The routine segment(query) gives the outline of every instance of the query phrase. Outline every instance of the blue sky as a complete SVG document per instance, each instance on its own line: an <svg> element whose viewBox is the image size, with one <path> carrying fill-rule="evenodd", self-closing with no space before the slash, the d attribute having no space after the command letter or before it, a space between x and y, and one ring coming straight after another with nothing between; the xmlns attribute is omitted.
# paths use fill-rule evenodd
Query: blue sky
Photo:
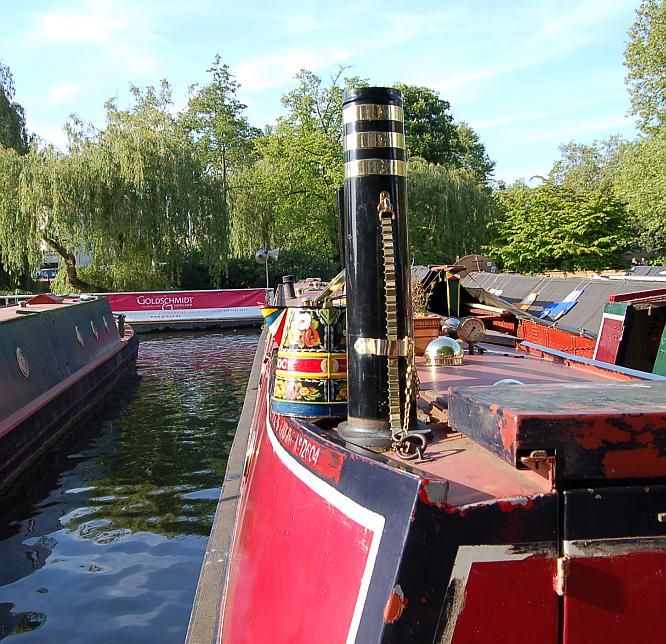
<svg viewBox="0 0 666 644"><path fill-rule="evenodd" d="M348 66L347 75L363 76L376 86L401 82L429 87L451 103L454 119L471 123L497 165L494 177L508 181L547 173L558 154L558 146L571 140L586 143L615 134L636 137L624 80L623 52L639 0L408 0L340 0L336 2L225 0L0 0L0 60L13 71L17 100L25 107L29 129L59 146L64 142L63 125L70 114L102 126L105 100L116 96L121 106L128 105L128 85L157 85L162 77L171 81L176 102L184 107L189 84L207 82L206 70L218 52L241 84L240 97L248 106L247 114L252 124L262 128L282 113L280 97L294 87L294 73L305 67L327 79L341 66Z"/></svg>

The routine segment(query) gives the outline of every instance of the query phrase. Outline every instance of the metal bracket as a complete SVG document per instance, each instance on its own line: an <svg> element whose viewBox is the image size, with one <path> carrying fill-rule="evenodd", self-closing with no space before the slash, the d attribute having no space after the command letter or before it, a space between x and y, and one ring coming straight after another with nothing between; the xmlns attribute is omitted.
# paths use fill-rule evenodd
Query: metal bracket
<svg viewBox="0 0 666 644"><path fill-rule="evenodd" d="M547 454L546 450L532 450L528 456L521 456L519 460L522 464L545 478L552 483L554 482L555 476L556 457Z"/></svg>
<svg viewBox="0 0 666 644"><path fill-rule="evenodd" d="M359 337L354 344L354 350L360 355L386 356L391 358L404 357L409 355L410 346L413 344L412 338L408 337L398 340L391 340L372 338L367 338Z"/></svg>

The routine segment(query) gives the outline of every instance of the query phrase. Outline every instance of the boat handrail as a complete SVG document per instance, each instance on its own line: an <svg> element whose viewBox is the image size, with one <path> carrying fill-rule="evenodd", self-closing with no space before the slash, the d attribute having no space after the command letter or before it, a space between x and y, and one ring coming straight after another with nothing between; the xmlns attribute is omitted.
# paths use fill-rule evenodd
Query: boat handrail
<svg viewBox="0 0 666 644"><path fill-rule="evenodd" d="M5 307L14 305L22 301L30 299L34 297L34 294L22 295L0 295L0 307Z"/></svg>

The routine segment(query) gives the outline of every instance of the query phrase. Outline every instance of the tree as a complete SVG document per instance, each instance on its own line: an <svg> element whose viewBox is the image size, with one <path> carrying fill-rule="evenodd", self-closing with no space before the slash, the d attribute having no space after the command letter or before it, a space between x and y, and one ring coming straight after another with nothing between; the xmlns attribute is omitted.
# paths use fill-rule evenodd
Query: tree
<svg viewBox="0 0 666 644"><path fill-rule="evenodd" d="M612 189L617 173L622 150L625 143L621 137L616 135L601 141L595 141L590 145L577 143L572 141L559 147L562 158L555 162L548 176L551 182L577 191L608 190Z"/></svg>
<svg viewBox="0 0 666 644"><path fill-rule="evenodd" d="M304 241L321 256L328 258L337 257L338 220L336 190L343 182L342 119L342 101L345 88L364 84L359 78L342 78L343 69L339 69L325 85L317 75L303 69L296 75L297 87L283 97L282 102L288 112L255 143L258 162L238 176L232 231L233 249L236 256L252 254L260 246L278 246L287 250L304 250Z"/></svg>
<svg viewBox="0 0 666 644"><path fill-rule="evenodd" d="M666 258L666 129L662 128L660 132L652 136L644 137L628 145L623 153L615 188L616 194L626 203L632 226L636 233L640 246L647 252L658 258Z"/></svg>
<svg viewBox="0 0 666 644"><path fill-rule="evenodd" d="M410 157L415 156L432 163L470 169L480 181L488 183L494 168L494 163L489 157L476 132L465 121L456 125L450 112L450 104L431 89L398 83L393 86L402 92L407 150Z"/></svg>
<svg viewBox="0 0 666 644"><path fill-rule="evenodd" d="M491 160L477 133L465 122L461 122L456 126L459 143L459 153L458 162L461 168L465 168L471 171L479 182L487 184L490 180L494 170L495 162Z"/></svg>
<svg viewBox="0 0 666 644"><path fill-rule="evenodd" d="M625 65L628 69L626 80L630 93L633 113L637 116L638 125L642 132L641 138L627 146L622 155L615 188L616 194L625 200L640 245L648 252L666 258L666 3L662 0L643 0L637 12L637 18L629 33L629 40L625 53Z"/></svg>
<svg viewBox="0 0 666 644"><path fill-rule="evenodd" d="M27 153L29 140L26 128L24 111L21 105L14 101L15 90L12 73L8 67L0 63L0 146L12 148L20 153Z"/></svg>
<svg viewBox="0 0 666 644"><path fill-rule="evenodd" d="M192 140L199 156L208 172L220 175L223 194L226 203L228 198L230 174L249 163L253 152L252 140L260 135L260 130L250 125L244 113L247 106L238 100L237 93L239 86L227 64L222 64L220 54L215 57L212 67L207 70L212 76L212 81L203 87L191 86L187 110L181 116L181 124Z"/></svg>
<svg viewBox="0 0 666 644"><path fill-rule="evenodd" d="M623 204L610 195L598 192L584 193L561 186L546 183L536 188L529 188L523 184L518 184L496 194L502 215L492 224L493 240L486 251L501 262L504 269L532 273L551 269L576 270L598 270L621 266L623 262L623 254L629 247L631 237Z"/></svg>
<svg viewBox="0 0 666 644"><path fill-rule="evenodd" d="M629 33L629 39L625 52L625 65L628 70L626 82L629 87L633 114L638 117L638 125L644 132L648 133L666 125L666 3L662 0L643 0L637 11L637 17Z"/></svg>
<svg viewBox="0 0 666 644"><path fill-rule="evenodd" d="M221 194L215 178L206 173L185 133L171 113L172 102L169 85L164 81L160 90L132 88L135 103L129 110L119 110L114 101L107 102L107 125L102 131L85 130L79 122L72 121L69 127L70 143L67 155L49 147L32 150L21 158L12 151L5 151L0 160L0 173L7 189L0 192L0 244L3 264L14 269L25 259L35 268L41 260L41 244L46 243L64 259L65 271L55 283L54 288L84 290L131 289L168 285L177 277L185 254L192 247L199 249L217 270L226 257L227 221L220 215ZM92 253L93 263L79 274L74 253L80 249Z"/></svg>
<svg viewBox="0 0 666 644"><path fill-rule="evenodd" d="M439 97L437 93L428 88L397 83L393 86L402 93L405 122L405 130L408 155L420 157L431 163L459 165L461 150L458 132L454 124L452 116L449 112L450 106L449 102Z"/></svg>
<svg viewBox="0 0 666 644"><path fill-rule="evenodd" d="M495 214L496 206L491 194L471 169L432 164L413 156L409 161L408 186L410 249L413 260L421 264L452 262L459 256L479 251L488 240L488 226Z"/></svg>

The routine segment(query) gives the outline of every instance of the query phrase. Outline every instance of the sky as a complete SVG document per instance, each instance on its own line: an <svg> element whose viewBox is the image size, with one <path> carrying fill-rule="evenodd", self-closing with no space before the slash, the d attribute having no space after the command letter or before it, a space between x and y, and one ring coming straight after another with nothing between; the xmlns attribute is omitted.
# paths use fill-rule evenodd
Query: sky
<svg viewBox="0 0 666 644"><path fill-rule="evenodd" d="M162 78L170 81L177 107L184 108L191 84L206 84L212 60L218 53L241 85L239 92L251 124L261 128L284 113L280 98L295 87L294 75L304 67L327 81L343 66L345 75L366 78L371 85L384 86L399 82L431 88L450 103L454 120L469 122L496 163L495 178L506 182L546 174L560 154L557 147L570 141L588 143L618 134L630 139L636 136L625 80L624 49L640 0L350 0L324 1L243 0L0 0L0 61L11 69L16 89L15 100L25 108L28 129L63 149L66 141L62 126L71 114L98 127L104 126L104 102L115 97L120 107L130 106L129 86L157 86Z"/></svg>

